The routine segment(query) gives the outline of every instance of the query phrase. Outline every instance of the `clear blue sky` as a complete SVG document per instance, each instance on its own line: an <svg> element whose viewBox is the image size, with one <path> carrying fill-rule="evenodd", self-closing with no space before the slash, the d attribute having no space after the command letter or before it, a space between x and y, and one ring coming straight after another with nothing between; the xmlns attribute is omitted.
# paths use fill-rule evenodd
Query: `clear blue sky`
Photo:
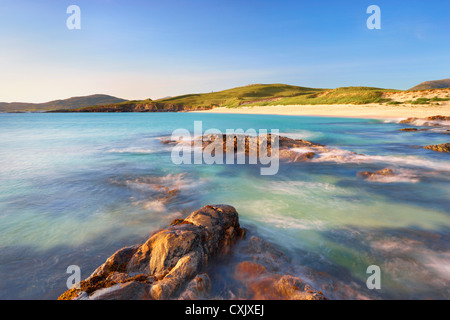
<svg viewBox="0 0 450 320"><path fill-rule="evenodd" d="M312 1L294 0L163 0L120 0L0 0L0 101L18 101L41 102L50 100L97 93L103 93L129 99L157 98L195 92L209 92L254 83L283 83L303 86L327 88L356 85L406 89L423 81L450 78L450 0L414 1L319 0ZM70 30L66 27L67 7L73 3L81 8L81 30ZM367 7L374 4L381 8L381 30L370 30L366 28Z"/></svg>

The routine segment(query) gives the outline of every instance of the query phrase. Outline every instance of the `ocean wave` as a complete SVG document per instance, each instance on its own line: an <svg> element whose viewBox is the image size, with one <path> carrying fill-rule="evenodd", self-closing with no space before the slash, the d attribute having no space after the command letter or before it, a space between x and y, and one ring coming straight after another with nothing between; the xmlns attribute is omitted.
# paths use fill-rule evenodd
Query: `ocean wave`
<svg viewBox="0 0 450 320"><path fill-rule="evenodd" d="M395 257L395 259L387 259L386 267L388 272L394 273L398 273L398 270L410 270L415 267L415 277L420 278L427 282L434 282L438 286L441 280L450 281L450 253L446 252L432 250L425 247L421 241L410 239L384 239L372 242L371 247L381 254L387 257Z"/></svg>
<svg viewBox="0 0 450 320"><path fill-rule="evenodd" d="M397 122L397 123L401 123L403 121L408 120L408 124L416 126L435 126L450 127L450 121L446 120L440 120L438 119L434 120L426 119L417 118L413 119L409 119L411 120L406 119L402 119Z"/></svg>
<svg viewBox="0 0 450 320"><path fill-rule="evenodd" d="M393 165L415 167L431 169L450 172L450 164L447 162L424 159L417 156L391 156L369 155L358 154L347 150L333 148L318 154L319 155L311 160L313 162L325 162L348 163L360 164L369 163L380 163Z"/></svg>
<svg viewBox="0 0 450 320"><path fill-rule="evenodd" d="M416 183L420 181L420 179L413 171L407 170L396 170L394 175L374 175L366 179L368 180L368 181L380 183Z"/></svg>
<svg viewBox="0 0 450 320"><path fill-rule="evenodd" d="M144 154L149 154L161 151L162 150L156 150L148 148L132 147L127 147L129 148L117 149L113 149L106 151L109 153L117 153Z"/></svg>
<svg viewBox="0 0 450 320"><path fill-rule="evenodd" d="M270 216L262 217L261 222L265 223L275 228L282 229L287 229L308 230L325 230L326 224L324 221L322 221L308 217L308 219L294 218L283 216Z"/></svg>

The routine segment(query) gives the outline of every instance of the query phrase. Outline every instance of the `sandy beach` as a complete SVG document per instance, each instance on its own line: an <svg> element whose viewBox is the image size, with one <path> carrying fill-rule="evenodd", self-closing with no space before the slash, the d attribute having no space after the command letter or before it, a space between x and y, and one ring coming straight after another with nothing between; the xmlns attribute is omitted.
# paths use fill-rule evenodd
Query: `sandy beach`
<svg viewBox="0 0 450 320"><path fill-rule="evenodd" d="M307 116L349 117L362 118L387 119L414 117L421 118L436 115L450 116L450 103L446 101L438 105L382 105L378 104L356 105L296 105L274 106L257 106L234 108L217 107L211 110L197 112L218 113L241 114L263 114L284 115Z"/></svg>

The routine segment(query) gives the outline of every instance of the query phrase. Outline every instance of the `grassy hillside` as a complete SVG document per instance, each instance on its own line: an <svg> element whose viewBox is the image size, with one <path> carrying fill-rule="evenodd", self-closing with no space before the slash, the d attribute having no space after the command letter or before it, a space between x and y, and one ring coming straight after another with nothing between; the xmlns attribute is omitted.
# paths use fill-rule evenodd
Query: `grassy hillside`
<svg viewBox="0 0 450 320"><path fill-rule="evenodd" d="M426 81L417 85L410 89L409 88L410 91L417 90L424 90L435 89L450 88L450 79L441 79L443 80Z"/></svg>
<svg viewBox="0 0 450 320"><path fill-rule="evenodd" d="M254 84L216 92L193 94L189 94L173 97L165 98L153 101L149 99L141 101L137 100L99 106L92 106L71 110L78 112L153 112L176 111L203 110L215 107L225 107L234 108L243 106L282 105L323 104L359 104L387 102L390 99L383 99L382 96L384 92L397 92L398 90L376 88L370 87L346 87L334 89L324 89L303 87L281 84Z"/></svg>
<svg viewBox="0 0 450 320"><path fill-rule="evenodd" d="M280 105L304 105L308 104L312 105L327 104L358 104L377 103L386 102L382 97L383 92L393 92L397 90L368 87L342 87L337 89L324 90L314 93L284 98L275 102L277 103L271 102L256 103L255 105L271 105L275 104Z"/></svg>
<svg viewBox="0 0 450 320"><path fill-rule="evenodd" d="M245 105L254 103L258 103L271 101L272 102L280 100L287 97L296 97L318 93L324 91L324 89L318 89L294 86L282 84L256 84L215 92L199 94L191 94L157 100L158 102L165 103L171 103L195 106L216 106L237 107L241 105Z"/></svg>
<svg viewBox="0 0 450 320"><path fill-rule="evenodd" d="M222 106L227 107L275 105L329 104L360 104L386 102L382 98L383 92L393 92L398 90L367 87L346 87L334 89L322 89L302 87L279 84L256 84L217 92L202 94L192 94L158 100L158 102L167 103L174 103L195 106Z"/></svg>
<svg viewBox="0 0 450 320"><path fill-rule="evenodd" d="M126 100L107 95L98 94L94 95L78 97L73 97L68 99L51 101L46 103L24 103L20 102L6 103L0 103L0 112L12 112L35 111L41 111L63 109L72 109L90 106L96 106L100 105L120 103L126 101Z"/></svg>

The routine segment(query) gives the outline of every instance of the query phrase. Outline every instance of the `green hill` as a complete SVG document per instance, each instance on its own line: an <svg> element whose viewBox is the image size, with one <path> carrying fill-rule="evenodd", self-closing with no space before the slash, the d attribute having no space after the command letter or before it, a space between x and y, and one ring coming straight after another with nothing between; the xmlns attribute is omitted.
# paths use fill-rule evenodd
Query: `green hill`
<svg viewBox="0 0 450 320"><path fill-rule="evenodd" d="M179 111L204 110L216 107L225 107L234 108L243 106L282 105L331 104L361 104L386 102L387 100L382 98L383 92L393 92L399 90L386 89L370 87L346 87L334 89L326 89L312 88L280 84L254 84L216 92L192 94L188 94L174 97L169 97L156 100L135 100L97 106L92 106L67 110L57 110L57 112L65 111L78 112L160 112Z"/></svg>
<svg viewBox="0 0 450 320"><path fill-rule="evenodd" d="M217 106L236 107L255 103L270 102L278 101L290 97L296 97L318 93L324 91L324 89L319 89L279 84L254 84L216 92L197 94L191 94L157 100L156 102L180 104L194 106Z"/></svg>
<svg viewBox="0 0 450 320"><path fill-rule="evenodd" d="M120 103L126 101L126 100L107 95L97 94L93 95L78 97L73 97L68 99L60 100L56 100L44 103L30 103L16 102L8 103L0 102L0 112L14 112L37 111L45 111L63 109L73 109L85 107L90 106L96 106L100 105Z"/></svg>
<svg viewBox="0 0 450 320"><path fill-rule="evenodd" d="M408 90L412 91L419 90L439 89L446 88L450 88L450 79L441 79L443 80L426 81L419 84Z"/></svg>
<svg viewBox="0 0 450 320"><path fill-rule="evenodd" d="M281 99L275 103L270 101L256 103L253 105L299 105L348 104L357 104L380 103L386 101L382 97L383 92L393 92L398 90L369 87L342 87L337 89L322 90L314 93L294 96Z"/></svg>

